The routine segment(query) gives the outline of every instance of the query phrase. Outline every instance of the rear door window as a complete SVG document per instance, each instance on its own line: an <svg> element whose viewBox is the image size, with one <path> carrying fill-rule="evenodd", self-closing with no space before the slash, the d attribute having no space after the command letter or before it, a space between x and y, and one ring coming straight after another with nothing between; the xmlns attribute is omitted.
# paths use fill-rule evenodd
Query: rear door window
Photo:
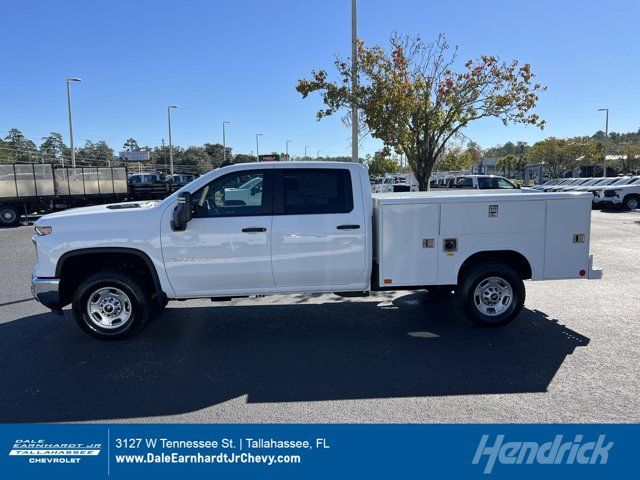
<svg viewBox="0 0 640 480"><path fill-rule="evenodd" d="M326 169L322 168L316 169L277 169L276 174L276 196L274 200L274 214L294 215L307 214L331 214L348 213L353 210L353 197L350 172L346 169Z"/></svg>
<svg viewBox="0 0 640 480"><path fill-rule="evenodd" d="M496 188L492 186L491 179L486 177L480 177L477 179L478 183L478 188L481 189L487 189Z"/></svg>
<svg viewBox="0 0 640 480"><path fill-rule="evenodd" d="M474 188L473 182L473 178L467 177L466 178L462 178L458 179L457 183L457 187L459 188L470 189Z"/></svg>

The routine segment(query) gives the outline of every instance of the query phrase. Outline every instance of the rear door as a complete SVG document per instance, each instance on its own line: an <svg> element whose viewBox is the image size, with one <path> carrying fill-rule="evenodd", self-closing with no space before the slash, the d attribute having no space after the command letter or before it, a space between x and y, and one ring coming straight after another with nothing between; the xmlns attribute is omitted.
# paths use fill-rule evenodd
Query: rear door
<svg viewBox="0 0 640 480"><path fill-rule="evenodd" d="M366 238L364 210L361 195L355 196L350 170L346 168L282 168L274 170L274 214L272 224L272 266L276 286L285 287L337 286L362 283L366 265Z"/></svg>

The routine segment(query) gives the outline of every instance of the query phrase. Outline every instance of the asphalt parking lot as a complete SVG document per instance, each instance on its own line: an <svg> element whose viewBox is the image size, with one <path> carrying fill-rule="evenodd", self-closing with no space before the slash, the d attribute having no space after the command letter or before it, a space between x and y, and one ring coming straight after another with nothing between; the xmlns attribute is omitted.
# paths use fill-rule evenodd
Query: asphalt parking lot
<svg viewBox="0 0 640 480"><path fill-rule="evenodd" d="M88 337L77 328L67 309L63 317L53 315L31 298L29 285L34 253L30 238L32 226L0 230L0 422L73 422L77 421L178 422L640 422L640 318L638 306L640 279L640 212L592 212L592 252L605 271L603 281L527 282L527 299L523 313L511 326L493 330L475 328L457 315L450 297L440 298L425 292L392 292L359 299L344 299L331 295L294 295L216 303L202 300L170 303L165 313L139 335L127 341L106 343Z"/></svg>

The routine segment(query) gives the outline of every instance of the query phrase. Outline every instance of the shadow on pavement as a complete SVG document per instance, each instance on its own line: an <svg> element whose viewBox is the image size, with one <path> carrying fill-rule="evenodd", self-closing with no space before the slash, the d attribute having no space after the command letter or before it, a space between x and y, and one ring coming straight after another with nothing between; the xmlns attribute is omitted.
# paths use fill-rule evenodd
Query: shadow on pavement
<svg viewBox="0 0 640 480"><path fill-rule="evenodd" d="M250 403L534 392L544 392L565 359L576 347L588 345L589 339L547 318L543 313L526 309L514 323L501 329L474 328L454 312L452 297L442 299L419 291L382 304L379 300L342 301L337 303L240 306L229 305L206 308L170 308L139 335L123 342L103 342L86 337L75 325L67 310L63 318L50 314L35 315L0 325L1 350L0 355L0 422L46 422L91 421L177 414L194 411L246 394Z"/></svg>

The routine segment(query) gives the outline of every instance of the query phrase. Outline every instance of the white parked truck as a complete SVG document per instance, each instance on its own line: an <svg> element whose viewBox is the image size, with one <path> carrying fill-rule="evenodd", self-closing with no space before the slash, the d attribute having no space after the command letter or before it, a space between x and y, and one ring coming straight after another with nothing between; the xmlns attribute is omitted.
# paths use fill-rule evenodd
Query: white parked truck
<svg viewBox="0 0 640 480"><path fill-rule="evenodd" d="M614 184L594 192L593 204L599 207L621 207L628 210L633 210L640 207L640 177L632 177L627 183Z"/></svg>
<svg viewBox="0 0 640 480"><path fill-rule="evenodd" d="M68 303L80 328L100 339L123 338L139 330L172 299L210 298L219 300L252 295L333 292L343 296L364 296L373 290L412 290L430 287L454 290L457 304L468 319L482 326L504 325L518 316L526 295L523 280L600 278L601 270L594 268L589 254L591 193L496 193L489 191L412 192L371 195L367 171L359 164L324 162L274 162L232 165L207 173L160 202L118 204L74 209L41 217L36 223L33 239L38 253L32 280L34 297L57 313ZM230 202L226 194L254 178L260 179L259 201L241 201L234 193Z"/></svg>

